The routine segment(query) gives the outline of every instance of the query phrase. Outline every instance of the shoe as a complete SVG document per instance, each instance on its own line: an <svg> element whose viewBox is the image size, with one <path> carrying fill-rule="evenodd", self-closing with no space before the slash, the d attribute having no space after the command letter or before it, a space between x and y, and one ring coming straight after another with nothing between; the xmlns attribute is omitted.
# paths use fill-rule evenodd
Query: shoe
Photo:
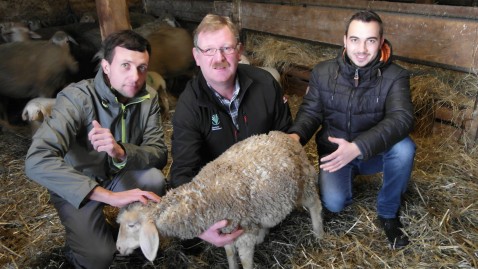
<svg viewBox="0 0 478 269"><path fill-rule="evenodd" d="M63 251L64 257L67 262L72 267L68 267L68 266L65 268L82 268L78 263L73 253L73 251L66 243L64 247L63 246Z"/></svg>
<svg viewBox="0 0 478 269"><path fill-rule="evenodd" d="M409 244L409 240L407 236L405 235L401 229L403 226L400 221L398 217L394 218L385 218L379 217L379 220L383 229L384 229L386 235L390 243L392 249L400 249L408 245Z"/></svg>

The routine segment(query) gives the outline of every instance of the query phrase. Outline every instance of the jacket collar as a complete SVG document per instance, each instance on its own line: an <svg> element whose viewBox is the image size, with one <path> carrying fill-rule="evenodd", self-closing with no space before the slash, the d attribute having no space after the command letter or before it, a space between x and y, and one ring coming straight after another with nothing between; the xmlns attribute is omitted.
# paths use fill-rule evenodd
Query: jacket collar
<svg viewBox="0 0 478 269"><path fill-rule="evenodd" d="M105 75L103 72L102 68L100 68L97 73L94 80L95 88L96 92L98 93L101 98L101 103L102 101L103 106L107 106L107 104L112 104L119 103L115 94L115 90L110 87L105 80ZM132 99L129 103L138 102L138 100L143 100L149 98L149 94L146 89L146 82L145 84L137 95L137 96Z"/></svg>
<svg viewBox="0 0 478 269"><path fill-rule="evenodd" d="M391 64L392 60L392 46L390 42L385 39L381 49L378 56L370 63L364 67L357 67L351 62L346 53L344 47L341 51L337 58L338 64L339 62L340 71L344 73L346 77L354 77L355 72L358 68L359 75L362 79L366 80L370 80L378 76L380 76L384 68Z"/></svg>

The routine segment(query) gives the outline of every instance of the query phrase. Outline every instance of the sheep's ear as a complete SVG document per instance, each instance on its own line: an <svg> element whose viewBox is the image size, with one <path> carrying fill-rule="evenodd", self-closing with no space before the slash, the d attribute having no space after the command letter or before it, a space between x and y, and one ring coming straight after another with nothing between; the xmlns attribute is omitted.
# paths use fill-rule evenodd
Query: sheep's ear
<svg viewBox="0 0 478 269"><path fill-rule="evenodd" d="M139 240L141 249L146 258L150 261L153 261L156 257L158 251L159 245L159 238L158 231L153 221L149 221L143 225L142 226L140 232Z"/></svg>

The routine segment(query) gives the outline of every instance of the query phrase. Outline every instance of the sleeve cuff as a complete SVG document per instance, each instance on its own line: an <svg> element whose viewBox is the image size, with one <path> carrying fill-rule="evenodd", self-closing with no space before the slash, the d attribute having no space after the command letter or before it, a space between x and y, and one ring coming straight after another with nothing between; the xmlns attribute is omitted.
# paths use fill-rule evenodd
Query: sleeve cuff
<svg viewBox="0 0 478 269"><path fill-rule="evenodd" d="M112 162L115 167L119 169L123 169L126 165L127 161L127 156L125 160L121 162L117 162L114 158L112 158Z"/></svg>

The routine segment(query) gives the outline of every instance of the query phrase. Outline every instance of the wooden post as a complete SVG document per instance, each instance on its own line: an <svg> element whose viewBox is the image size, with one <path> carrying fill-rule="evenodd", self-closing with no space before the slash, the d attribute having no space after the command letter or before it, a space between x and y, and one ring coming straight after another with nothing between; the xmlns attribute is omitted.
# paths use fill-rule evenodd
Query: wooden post
<svg viewBox="0 0 478 269"><path fill-rule="evenodd" d="M241 0L234 0L232 5L233 13L231 14L231 18L238 28L238 29L242 29L241 12Z"/></svg>
<svg viewBox="0 0 478 269"><path fill-rule="evenodd" d="M107 36L112 33L121 30L131 29L127 1L125 0L96 0L96 6L100 28L102 40Z"/></svg>

